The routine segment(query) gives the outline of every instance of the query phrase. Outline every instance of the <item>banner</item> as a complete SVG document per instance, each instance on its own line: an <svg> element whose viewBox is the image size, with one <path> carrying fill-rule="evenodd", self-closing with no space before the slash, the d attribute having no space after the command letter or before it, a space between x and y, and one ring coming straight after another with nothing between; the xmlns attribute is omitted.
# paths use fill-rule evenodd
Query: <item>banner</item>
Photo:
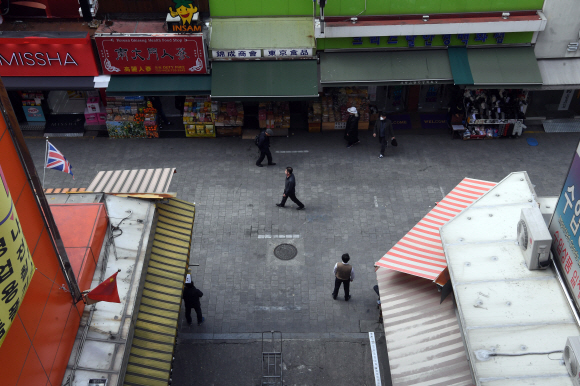
<svg viewBox="0 0 580 386"><path fill-rule="evenodd" d="M103 69L104 75L136 75L159 74L207 74L205 49L202 35L164 34L155 36L132 37L128 36L121 37L117 36L96 36L96 42Z"/></svg>
<svg viewBox="0 0 580 386"><path fill-rule="evenodd" d="M579 254L580 249L579 240L580 234L579 230L580 222L580 144L576 151L557 205L551 221L549 229L553 238L552 251L555 264L557 264L564 275L564 280L567 284L577 307L580 303L580 277Z"/></svg>
<svg viewBox="0 0 580 386"><path fill-rule="evenodd" d="M0 346L1 346L17 313L35 271L34 265L25 239L22 230L1 166L0 167L0 292Z"/></svg>

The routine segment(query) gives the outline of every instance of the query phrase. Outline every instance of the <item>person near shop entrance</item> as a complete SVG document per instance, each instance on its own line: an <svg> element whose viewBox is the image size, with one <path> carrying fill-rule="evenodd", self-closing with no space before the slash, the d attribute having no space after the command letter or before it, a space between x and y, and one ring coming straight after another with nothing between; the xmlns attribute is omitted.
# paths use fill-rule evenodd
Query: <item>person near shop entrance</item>
<svg viewBox="0 0 580 386"><path fill-rule="evenodd" d="M285 187L283 195L281 202L275 205L279 207L284 207L287 199L290 198L294 203L298 205L297 210L302 210L306 207L296 198L295 191L295 178L293 174L293 167L287 167L285 171L286 176Z"/></svg>
<svg viewBox="0 0 580 386"><path fill-rule="evenodd" d="M337 300L336 299L341 285L344 285L345 301L347 301L351 298L349 288L350 290L350 284L354 279L354 271L352 266L348 262L350 261L350 257L348 253L342 254L342 262L335 263L334 269L335 281L335 285L334 290L332 294L333 299Z"/></svg>
<svg viewBox="0 0 580 386"><path fill-rule="evenodd" d="M347 148L349 148L356 144L360 142L358 138L358 125L360 117L359 113L355 107L351 107L346 110L349 114L346 124L345 138L347 141Z"/></svg>
<svg viewBox="0 0 580 386"><path fill-rule="evenodd" d="M380 119L375 122L373 133L373 137L378 137L381 147L379 158L383 158L389 141L391 141L395 139L392 122L389 118L388 120L386 113L382 112L380 115Z"/></svg>
<svg viewBox="0 0 580 386"><path fill-rule="evenodd" d="M203 295L202 291L201 291L195 287L190 274L187 274L185 283L185 287L183 291L183 297L185 305L185 315L189 326L192 326L191 310L194 309L196 313L197 317L198 326L202 324L206 320L202 315L200 304L200 299Z"/></svg>
<svg viewBox="0 0 580 386"><path fill-rule="evenodd" d="M272 157L271 153L269 149L270 145L270 139L269 137L273 135L273 131L271 129L267 129L260 133L257 144L260 151L260 156L256 163L259 168L264 166L261 164L265 157L267 157L268 163L271 166L277 164L272 162Z"/></svg>

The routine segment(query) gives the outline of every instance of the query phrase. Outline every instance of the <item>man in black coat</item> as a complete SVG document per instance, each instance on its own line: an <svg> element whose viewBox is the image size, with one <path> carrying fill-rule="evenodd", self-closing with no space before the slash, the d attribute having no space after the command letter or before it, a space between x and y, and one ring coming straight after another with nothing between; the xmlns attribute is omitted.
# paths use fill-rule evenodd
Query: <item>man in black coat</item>
<svg viewBox="0 0 580 386"><path fill-rule="evenodd" d="M195 287L190 274L187 274L186 278L185 287L183 291L183 297L185 305L185 314L187 321L188 325L192 325L191 311L192 307L195 310L197 317L198 326L202 324L205 320L205 319L202 315L200 304L200 299L203 295L202 291L201 291Z"/></svg>
<svg viewBox="0 0 580 386"><path fill-rule="evenodd" d="M388 119L386 113L382 112L380 115L380 119L375 122L373 133L373 137L378 137L381 147L379 158L383 158L388 142L395 139L392 123L391 119Z"/></svg>
<svg viewBox="0 0 580 386"><path fill-rule="evenodd" d="M356 144L360 142L358 138L358 124L360 119L360 115L355 107L351 107L346 110L349 114L346 124L345 136L344 137L347 141L347 148L349 148Z"/></svg>
<svg viewBox="0 0 580 386"><path fill-rule="evenodd" d="M285 187L281 203L275 205L279 207L284 207L287 199L290 198L293 202L297 204L298 206L297 210L302 210L306 207L295 197L295 178L293 174L293 167L287 167L285 171L286 176Z"/></svg>
<svg viewBox="0 0 580 386"><path fill-rule="evenodd" d="M274 134L271 129L268 129L262 132L261 131L258 141L258 147L260 151L260 156L256 163L257 167L264 167L261 163L266 156L268 160L268 165L275 165L277 164L272 162L272 157L271 153L269 149L270 145L270 141L269 137Z"/></svg>

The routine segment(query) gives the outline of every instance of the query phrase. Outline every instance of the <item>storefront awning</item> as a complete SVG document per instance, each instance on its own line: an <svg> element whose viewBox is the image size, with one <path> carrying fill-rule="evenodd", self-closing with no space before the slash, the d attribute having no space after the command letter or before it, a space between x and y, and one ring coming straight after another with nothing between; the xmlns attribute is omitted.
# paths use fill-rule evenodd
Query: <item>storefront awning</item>
<svg viewBox="0 0 580 386"><path fill-rule="evenodd" d="M261 61L213 62L211 86L211 93L212 99L223 100L294 100L318 98L317 60L292 60L290 61Z"/></svg>
<svg viewBox="0 0 580 386"><path fill-rule="evenodd" d="M108 96L159 96L166 95L170 96L187 95L209 95L211 88L211 75L129 75L125 76L111 76L110 82L106 92Z"/></svg>
<svg viewBox="0 0 580 386"><path fill-rule="evenodd" d="M493 187L496 183L466 178L448 194L413 228L378 261L375 265L427 279L434 280L447 266L439 229Z"/></svg>
<svg viewBox="0 0 580 386"><path fill-rule="evenodd" d="M560 59L538 60L538 66L542 77L543 83L540 89L549 90L580 89L580 59L576 58L570 59Z"/></svg>
<svg viewBox="0 0 580 386"><path fill-rule="evenodd" d="M433 283L423 279L406 275L380 267L376 272L381 304L392 386L419 385L430 385L463 386L473 385L469 364L464 346L460 327L456 315L453 299L449 298L440 303L441 295Z"/></svg>
<svg viewBox="0 0 580 386"><path fill-rule="evenodd" d="M474 80L471 71L470 67L467 53L467 49L463 47L450 47L448 50L449 59L455 85L474 85Z"/></svg>
<svg viewBox="0 0 580 386"><path fill-rule="evenodd" d="M468 49L467 53L469 64L473 78L473 85L477 88L493 88L497 87L506 88L514 88L538 85L542 85L542 76L535 56L533 47L519 47L515 48Z"/></svg>
<svg viewBox="0 0 580 386"><path fill-rule="evenodd" d="M312 17L286 17L284 18L256 18L212 19L211 24L211 33L210 50L247 49L290 48L315 48L314 30Z"/></svg>
<svg viewBox="0 0 580 386"><path fill-rule="evenodd" d="M452 83L453 78L448 56L445 51L393 51L389 52L367 52L331 53L321 52L320 58L321 85L328 87L383 85L408 84Z"/></svg>
<svg viewBox="0 0 580 386"><path fill-rule="evenodd" d="M195 210L194 205L188 202L172 198L165 204L157 204L158 215L154 238L152 244L137 317L134 326L130 353L123 382L126 385L159 385L168 383L171 375L173 352L176 340L183 285L188 264Z"/></svg>
<svg viewBox="0 0 580 386"><path fill-rule="evenodd" d="M5 88L9 90L94 90L94 76L70 77L65 76L53 77L48 76L44 77L31 76L25 77L13 77L7 76L2 78Z"/></svg>

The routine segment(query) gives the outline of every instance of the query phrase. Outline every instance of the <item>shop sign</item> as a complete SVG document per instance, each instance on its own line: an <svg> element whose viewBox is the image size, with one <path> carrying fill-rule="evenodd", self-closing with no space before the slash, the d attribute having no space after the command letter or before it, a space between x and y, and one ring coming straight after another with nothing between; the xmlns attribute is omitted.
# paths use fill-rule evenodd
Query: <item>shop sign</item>
<svg viewBox="0 0 580 386"><path fill-rule="evenodd" d="M558 265L571 292L571 296L574 300L577 306L580 305L580 267L579 263L580 259L579 253L580 249L579 239L580 235L579 226L580 228L580 144L576 151L554 213L552 217L549 229L553 239L552 248L551 246L555 264Z"/></svg>
<svg viewBox="0 0 580 386"><path fill-rule="evenodd" d="M87 39L15 38L0 38L0 76L95 76L99 75L91 43L87 33ZM51 44L52 39L55 43Z"/></svg>
<svg viewBox="0 0 580 386"><path fill-rule="evenodd" d="M432 84L436 84L440 82L437 80L415 80L413 81L401 81L400 84L403 85L417 85Z"/></svg>
<svg viewBox="0 0 580 386"><path fill-rule="evenodd" d="M169 31L174 32L197 33L202 32L202 26L198 22L199 15L198 8L193 0L173 0L175 10L171 7L169 7L169 13L175 21L167 21Z"/></svg>
<svg viewBox="0 0 580 386"><path fill-rule="evenodd" d="M411 48L422 46L426 47L437 46L447 46L487 44L503 44L506 33L478 33L474 34L464 34L424 35L390 36L352 37L351 46L359 46L367 48L375 46L390 47L399 47L404 46Z"/></svg>
<svg viewBox="0 0 580 386"><path fill-rule="evenodd" d="M28 122L33 122L46 121L43 111L41 106L22 106L24 111L24 113Z"/></svg>
<svg viewBox="0 0 580 386"><path fill-rule="evenodd" d="M570 89L568 90L564 90L561 99L558 109L560 111L564 111L568 110L571 103L574 91L575 90Z"/></svg>
<svg viewBox="0 0 580 386"><path fill-rule="evenodd" d="M306 57L312 57L313 52L313 48L293 48L281 49L274 48L270 49L240 50L212 50L212 57L215 59L252 59L265 57L266 58L275 58L288 59Z"/></svg>
<svg viewBox="0 0 580 386"><path fill-rule="evenodd" d="M35 269L28 246L25 239L19 219L2 170L0 165L0 346L1 346L22 303Z"/></svg>
<svg viewBox="0 0 580 386"><path fill-rule="evenodd" d="M262 50L257 49L255 50L212 50L212 58L217 59L225 59L232 58L247 59L262 58Z"/></svg>
<svg viewBox="0 0 580 386"><path fill-rule="evenodd" d="M166 34L162 35L155 35L135 37L127 36L95 36L104 75L135 75L158 74L206 74L207 70L204 40L202 35L189 35Z"/></svg>

